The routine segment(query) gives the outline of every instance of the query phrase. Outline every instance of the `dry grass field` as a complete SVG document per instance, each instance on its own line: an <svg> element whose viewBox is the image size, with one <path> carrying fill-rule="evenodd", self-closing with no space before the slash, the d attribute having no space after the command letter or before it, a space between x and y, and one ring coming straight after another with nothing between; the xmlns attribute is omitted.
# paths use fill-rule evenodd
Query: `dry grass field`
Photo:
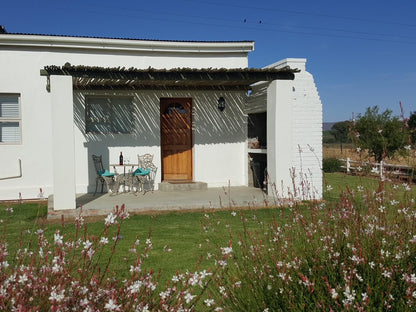
<svg viewBox="0 0 416 312"><path fill-rule="evenodd" d="M351 160L362 161L367 161L374 162L374 158L369 157L367 151L361 151L359 154L356 150L352 145L343 146L342 153L339 144L324 144L323 149L323 157L326 158L333 157L339 159L346 159L348 156ZM416 150L408 151L408 155L401 155L398 153L392 158L387 158L384 162L391 164L396 164L412 166L416 166Z"/></svg>

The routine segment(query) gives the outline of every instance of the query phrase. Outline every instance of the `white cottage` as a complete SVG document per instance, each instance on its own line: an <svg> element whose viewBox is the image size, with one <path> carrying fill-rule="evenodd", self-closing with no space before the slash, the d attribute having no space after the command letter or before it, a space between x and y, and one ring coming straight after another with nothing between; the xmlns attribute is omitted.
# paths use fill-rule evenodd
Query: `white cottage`
<svg viewBox="0 0 416 312"><path fill-rule="evenodd" d="M264 154L269 177L268 182L269 194L277 191L284 196L293 185L290 171L297 173L295 188L306 185L299 180L304 174L316 198L322 195L322 176L320 168L322 155L321 140L322 108L312 75L305 72L305 59L289 59L262 69L248 69L248 53L254 50L254 41L218 42L170 41L77 37L7 33L2 29L0 36L0 200L54 195L54 210L75 208L75 194L94 192L96 175L92 161L92 155L102 155L104 166L116 163L121 151L125 160L136 162L138 154L152 153L157 167L156 186L163 181L202 181L210 187L247 185L249 180L247 114L266 114L266 121L255 126L267 134L267 147L250 150L250 154ZM183 117L183 125L167 123L163 116L171 109L180 111ZM225 103L225 109L219 108L219 102Z"/></svg>

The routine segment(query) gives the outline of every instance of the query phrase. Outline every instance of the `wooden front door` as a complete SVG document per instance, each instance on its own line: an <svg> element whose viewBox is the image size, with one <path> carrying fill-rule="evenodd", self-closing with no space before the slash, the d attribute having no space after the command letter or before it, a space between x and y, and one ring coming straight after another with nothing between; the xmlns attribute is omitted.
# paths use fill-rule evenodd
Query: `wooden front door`
<svg viewBox="0 0 416 312"><path fill-rule="evenodd" d="M162 171L162 180L167 181L192 181L192 98L161 98L160 105L161 143Z"/></svg>

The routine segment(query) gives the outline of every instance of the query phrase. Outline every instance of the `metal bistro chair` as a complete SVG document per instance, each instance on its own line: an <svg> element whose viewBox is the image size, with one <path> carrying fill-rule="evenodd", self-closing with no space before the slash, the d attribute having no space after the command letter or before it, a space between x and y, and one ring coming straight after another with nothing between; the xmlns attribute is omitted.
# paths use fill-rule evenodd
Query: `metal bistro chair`
<svg viewBox="0 0 416 312"><path fill-rule="evenodd" d="M148 191L154 191L155 175L156 177L157 167L153 163L153 154L145 154L143 155L138 155L138 165L139 167L133 174L136 179L138 183L137 191L141 190L145 193Z"/></svg>
<svg viewBox="0 0 416 312"><path fill-rule="evenodd" d="M98 183L99 181L101 184L101 193L103 193L104 182L105 183L107 188L107 191L111 191L110 185L115 183L115 174L110 172L106 169L104 169L102 162L102 156L92 155L92 157L97 175L96 180L96 186L94 194L95 195L97 191Z"/></svg>

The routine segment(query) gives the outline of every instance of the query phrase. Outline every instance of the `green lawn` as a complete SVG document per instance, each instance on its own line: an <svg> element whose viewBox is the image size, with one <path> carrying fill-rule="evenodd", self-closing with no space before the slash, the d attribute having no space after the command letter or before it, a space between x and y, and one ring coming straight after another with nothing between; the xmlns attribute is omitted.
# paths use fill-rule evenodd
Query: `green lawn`
<svg viewBox="0 0 416 312"><path fill-rule="evenodd" d="M212 212L189 212L185 213L174 212L155 215L133 215L123 223L120 234L122 238L112 261L112 268L116 270L118 275L122 277L127 276L130 267L136 256L129 251L137 239L141 241L137 249L142 251L150 231L153 248L143 266L162 272L161 280L168 280L178 271L183 272L187 270L194 271L201 256L205 254L202 247L204 238L203 234L202 221L208 218L213 219ZM11 254L19 248L19 242L22 241L21 249L28 247L32 240L36 239L35 233L38 227L37 220L47 212L46 204L30 203L12 205L14 212L6 212L7 205L0 203L0 218L5 228L5 233L9 246L9 250ZM356 191L362 188L374 189L378 184L378 180L370 178L348 176L340 173L325 174L326 190L329 184L333 190L325 191L325 201L337 201L341 190L349 189ZM230 211L215 211L215 220L221 225L216 227L216 233L210 233L211 242L221 246L227 246L229 238L228 225L232 228L235 234L242 229L241 216ZM247 218L258 217L265 222L271 221L275 216L278 220L280 214L287 212L283 208L269 208L244 212ZM46 224L46 234L52 242L54 232L59 229L64 235L71 237L75 234L75 224L69 223L63 227L59 224ZM104 221L87 224L87 231L80 234L99 236L104 227ZM207 268L209 264L205 259L200 268ZM102 260L104 264L109 255L104 254Z"/></svg>

